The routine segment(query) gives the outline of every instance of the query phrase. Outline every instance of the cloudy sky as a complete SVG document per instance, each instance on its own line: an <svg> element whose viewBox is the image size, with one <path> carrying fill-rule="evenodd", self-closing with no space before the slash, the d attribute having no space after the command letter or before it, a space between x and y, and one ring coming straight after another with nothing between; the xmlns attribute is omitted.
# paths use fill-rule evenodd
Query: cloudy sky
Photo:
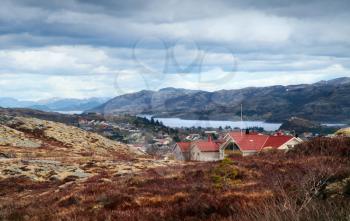
<svg viewBox="0 0 350 221"><path fill-rule="evenodd" d="M350 75L350 0L266 0L262 1L250 0L213 1L201 0L196 1L186 0L133 0L129 1L109 0L1 0L0 15L0 97L11 97L28 100L35 100L56 97L84 98L91 97L111 97L121 94L146 89L156 90L165 87L176 87L207 90L231 89L252 86L283 85L315 82L321 80Z"/></svg>

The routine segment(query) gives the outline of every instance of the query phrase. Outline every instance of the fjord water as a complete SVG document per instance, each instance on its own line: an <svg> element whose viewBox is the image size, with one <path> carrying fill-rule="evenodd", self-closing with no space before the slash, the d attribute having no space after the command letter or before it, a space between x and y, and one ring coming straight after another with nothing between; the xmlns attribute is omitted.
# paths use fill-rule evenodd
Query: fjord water
<svg viewBox="0 0 350 221"><path fill-rule="evenodd" d="M51 111L53 112L57 112L58 113L72 115L77 114L81 114L84 112L82 111L79 110L75 111Z"/></svg>
<svg viewBox="0 0 350 221"><path fill-rule="evenodd" d="M192 127L213 128L217 128L221 127L224 128L228 126L232 128L242 128L261 127L265 129L263 130L269 131L273 131L278 130L281 125L281 123L268 123L261 121L230 121L208 120L189 120L177 118L154 118L154 120L159 120L157 121L161 122L166 126L174 128L182 128L180 127L188 128ZM151 119L152 115L137 115L140 117L146 117L147 119Z"/></svg>

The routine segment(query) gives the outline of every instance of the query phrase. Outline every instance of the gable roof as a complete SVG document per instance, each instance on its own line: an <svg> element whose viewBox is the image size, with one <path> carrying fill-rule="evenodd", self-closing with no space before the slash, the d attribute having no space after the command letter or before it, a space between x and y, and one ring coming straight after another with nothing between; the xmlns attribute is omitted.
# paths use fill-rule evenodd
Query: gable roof
<svg viewBox="0 0 350 221"><path fill-rule="evenodd" d="M205 152L218 152L221 144L224 142L222 141L208 141L198 140L193 143L200 151Z"/></svg>
<svg viewBox="0 0 350 221"><path fill-rule="evenodd" d="M251 134L247 134L239 132L230 132L229 134L230 136L235 142L242 151L257 151L261 150L264 146L269 137L268 135L260 134L255 134L257 133Z"/></svg>
<svg viewBox="0 0 350 221"><path fill-rule="evenodd" d="M293 136L283 135L272 135L271 137L270 135L264 146L264 148L267 147L277 148L281 146L290 140L294 138Z"/></svg>
<svg viewBox="0 0 350 221"><path fill-rule="evenodd" d="M177 142L176 144L178 145L182 153L183 152L189 152L190 150L190 148L191 142Z"/></svg>
<svg viewBox="0 0 350 221"><path fill-rule="evenodd" d="M235 142L242 151L259 151L264 148L267 147L277 148L279 147L293 138L293 136L281 135L266 135L258 133L248 134L243 133L239 132L230 132L229 135Z"/></svg>

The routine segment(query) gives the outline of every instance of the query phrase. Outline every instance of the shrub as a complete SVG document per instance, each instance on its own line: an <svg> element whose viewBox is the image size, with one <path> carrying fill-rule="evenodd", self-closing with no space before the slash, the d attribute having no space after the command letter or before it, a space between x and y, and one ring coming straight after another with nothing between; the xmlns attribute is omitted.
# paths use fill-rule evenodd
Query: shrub
<svg viewBox="0 0 350 221"><path fill-rule="evenodd" d="M238 169L234 166L234 164L232 160L228 158L226 158L220 162L217 166L212 169L211 174L211 180L214 182L215 186L220 188L229 186L234 183L232 182L235 180L239 177L240 173Z"/></svg>
<svg viewBox="0 0 350 221"><path fill-rule="evenodd" d="M224 158L226 159L223 159L220 163L221 166L230 165L234 164L233 163L233 160L229 158Z"/></svg>
<svg viewBox="0 0 350 221"><path fill-rule="evenodd" d="M347 179L346 182L344 189L344 192L345 194L350 196L350 179Z"/></svg>
<svg viewBox="0 0 350 221"><path fill-rule="evenodd" d="M322 137L320 138L316 138L312 140L302 143L296 146L293 150L289 151L289 155L307 155L305 156L314 155L322 155L331 156L346 157L350 158L350 138L343 137L329 138Z"/></svg>

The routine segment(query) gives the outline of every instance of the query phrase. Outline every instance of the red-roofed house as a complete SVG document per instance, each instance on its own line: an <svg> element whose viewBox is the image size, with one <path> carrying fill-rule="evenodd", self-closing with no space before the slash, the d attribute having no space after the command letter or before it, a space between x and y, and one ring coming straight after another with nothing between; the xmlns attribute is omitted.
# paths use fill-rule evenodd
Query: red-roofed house
<svg viewBox="0 0 350 221"><path fill-rule="evenodd" d="M223 141L214 141L210 139L208 139L208 141L201 140L195 141L191 144L190 157L191 160L198 161L215 161L220 160L220 147L223 143Z"/></svg>
<svg viewBox="0 0 350 221"><path fill-rule="evenodd" d="M274 135L267 135L259 133L251 133L231 132L227 133L223 140L212 140L210 136L208 140L198 140L190 142L180 142L176 143L175 147L173 152L176 159L181 160L208 161L215 161L224 159L224 157L231 153L236 152L241 154L245 156L251 155L266 149L274 149L285 150L289 149L302 142L303 141L299 138L278 133Z"/></svg>
<svg viewBox="0 0 350 221"><path fill-rule="evenodd" d="M186 160L184 161L190 160L190 150L191 142L177 142L174 147L173 150L174 157L178 160Z"/></svg>
<svg viewBox="0 0 350 221"><path fill-rule="evenodd" d="M285 150L293 147L297 144L301 143L302 139L291 136L283 135L284 134L267 135L259 133L249 133L233 132L229 132L225 137L225 142L220 148L220 158L222 159L230 152L240 152L244 156L251 155L266 149L272 148L275 149Z"/></svg>
<svg viewBox="0 0 350 221"><path fill-rule="evenodd" d="M269 136L269 137L264 146L263 149L273 148L276 149L284 150L289 149L293 147L297 144L301 143L303 141L299 138L297 138L292 136L276 134L275 135Z"/></svg>
<svg viewBox="0 0 350 221"><path fill-rule="evenodd" d="M190 142L179 142L175 144L173 151L173 153L176 159L181 160L207 161L215 161L220 160L220 146L225 142L221 140L212 140L210 135L208 139L209 140L198 140Z"/></svg>

